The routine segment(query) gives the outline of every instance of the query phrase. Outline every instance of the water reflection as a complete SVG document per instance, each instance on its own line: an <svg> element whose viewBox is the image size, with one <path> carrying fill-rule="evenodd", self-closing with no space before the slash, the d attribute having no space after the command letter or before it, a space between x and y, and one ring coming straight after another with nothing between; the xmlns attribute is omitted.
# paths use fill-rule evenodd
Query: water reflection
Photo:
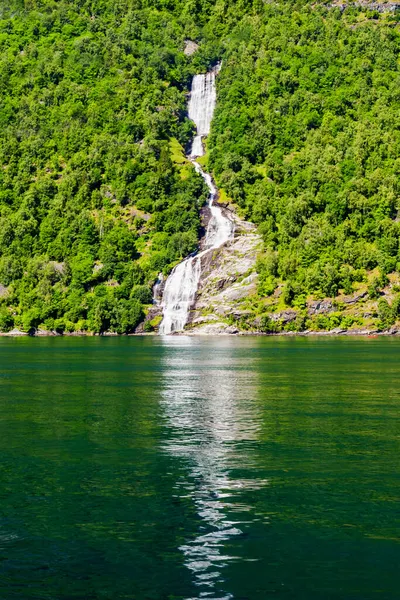
<svg viewBox="0 0 400 600"><path fill-rule="evenodd" d="M226 548L233 545L231 541L245 533L246 520L242 515L250 515L253 508L242 502L240 496L243 491L254 491L266 485L268 481L256 478L239 478L231 476L232 471L257 472L252 457L252 450L257 442L261 420L257 403L257 371L254 367L253 361L244 351L241 355L229 339L217 340L199 344L198 340L188 337L164 338L164 342L168 347L164 357L162 403L169 433L162 447L165 452L183 461L184 466L176 483L176 494L180 497L191 497L200 520L198 535L180 547L187 567L193 574L193 580L199 591L197 598L211 598L218 600L233 598L232 594L225 590L223 571L228 562L240 559Z"/></svg>

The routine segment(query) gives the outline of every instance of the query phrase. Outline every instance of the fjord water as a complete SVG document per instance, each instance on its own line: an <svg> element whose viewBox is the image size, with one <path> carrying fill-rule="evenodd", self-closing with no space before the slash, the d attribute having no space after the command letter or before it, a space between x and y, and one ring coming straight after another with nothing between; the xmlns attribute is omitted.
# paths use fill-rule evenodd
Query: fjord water
<svg viewBox="0 0 400 600"><path fill-rule="evenodd" d="M0 571L0 599L108 599L242 599L288 598L297 600L398 598L399 532L399 451L400 341L396 339L313 339L263 338L124 337L94 338L0 339Z"/></svg>

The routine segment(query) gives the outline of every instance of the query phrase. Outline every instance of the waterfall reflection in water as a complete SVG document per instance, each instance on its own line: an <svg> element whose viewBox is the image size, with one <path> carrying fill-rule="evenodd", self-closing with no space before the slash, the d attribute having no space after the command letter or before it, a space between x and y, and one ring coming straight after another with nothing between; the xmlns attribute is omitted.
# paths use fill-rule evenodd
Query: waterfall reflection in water
<svg viewBox="0 0 400 600"><path fill-rule="evenodd" d="M230 340L221 340L221 355L214 345L212 358L204 344L196 348L196 341L188 337L164 338L169 351L165 356L165 369L162 405L168 429L168 437L163 446L163 451L184 461L185 470L176 483L176 492L179 497L191 497L201 521L199 534L180 547L186 566L193 574L193 581L199 588L198 598L212 598L218 600L233 598L224 588L223 570L229 561L244 560L228 552L225 547L229 541L245 532L246 522L240 518L251 513L251 507L239 501L241 492L259 489L267 484L266 480L254 478L240 479L230 477L230 471L236 469L257 470L251 458L251 446L256 444L260 425L260 417L255 400L257 392L256 369L249 369L249 357L238 358L229 353ZM246 397L238 395L237 390L246 390ZM232 513L242 515L232 519Z"/></svg>

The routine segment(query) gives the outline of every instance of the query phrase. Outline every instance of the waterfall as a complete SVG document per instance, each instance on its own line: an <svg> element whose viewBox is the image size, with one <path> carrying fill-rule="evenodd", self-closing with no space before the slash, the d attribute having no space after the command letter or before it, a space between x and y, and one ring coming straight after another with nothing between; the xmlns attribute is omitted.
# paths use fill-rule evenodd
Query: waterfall
<svg viewBox="0 0 400 600"><path fill-rule="evenodd" d="M201 259L199 254L198 256L188 258L176 266L167 281L164 292L163 299L163 320L160 326L160 333L164 334L168 334L174 331L182 331L187 321L189 310L195 299L201 272Z"/></svg>
<svg viewBox="0 0 400 600"><path fill-rule="evenodd" d="M204 172L200 166L196 161L192 160L196 170L203 178L209 189L210 195L209 193L208 203L211 214L211 218L208 224L205 237L204 245L206 249L217 248L227 241L232 237L234 230L234 226L233 222L223 215L221 208L213 203L217 196L217 190L213 183L210 174Z"/></svg>
<svg viewBox="0 0 400 600"><path fill-rule="evenodd" d="M219 247L234 236L234 223L223 215L221 208L214 203L218 193L210 175L204 172L200 165L195 159L204 155L204 150L202 138L209 134L211 123L216 102L215 78L218 71L218 66L208 73L196 75L193 79L188 109L189 116L196 125L196 132L189 157L196 170L203 178L209 190L208 204L211 212L211 218L208 224L204 242L205 249L194 256L190 256L176 266L171 273L166 282L162 301L163 313L163 319L160 326L160 334L169 334L176 331L182 331L187 323L189 312L194 303L201 275L201 257L211 250Z"/></svg>
<svg viewBox="0 0 400 600"><path fill-rule="evenodd" d="M210 133L210 127L216 103L216 94L215 79L218 68L216 68L205 74L196 75L193 79L188 111L189 118L195 123L197 132L194 138L190 155L192 158L205 155L201 137L206 136Z"/></svg>

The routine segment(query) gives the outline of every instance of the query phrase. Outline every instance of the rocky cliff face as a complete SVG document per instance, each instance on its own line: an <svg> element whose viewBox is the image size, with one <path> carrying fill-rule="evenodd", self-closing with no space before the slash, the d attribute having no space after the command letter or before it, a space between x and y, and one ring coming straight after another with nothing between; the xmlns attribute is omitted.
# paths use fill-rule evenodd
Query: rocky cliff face
<svg viewBox="0 0 400 600"><path fill-rule="evenodd" d="M205 255L202 261L202 272L196 300L189 319L188 330L191 334L239 333L240 329L236 324L232 324L232 320L238 319L245 314L250 314L246 306L248 298L256 293L258 276L255 270L256 259L262 247L262 241L252 224L241 221L235 216L236 230L234 239L221 247Z"/></svg>
<svg viewBox="0 0 400 600"><path fill-rule="evenodd" d="M190 311L184 335L252 334L297 334L304 335L373 334L380 333L386 335L400 333L400 322L393 310L400 291L400 275L391 275L377 297L371 298L369 288L375 272L369 273L368 280L356 285L357 289L351 294L340 293L336 298L307 298L301 306L286 306L283 300L284 285L280 282L271 296L263 297L258 294L259 277L256 271L257 258L263 249L262 239L257 233L254 225L241 220L231 211L229 217L235 221L235 237L218 248L205 252L201 258L201 274L196 299ZM150 309L144 322L138 328L136 333L157 332L162 314L160 301L164 282L159 281L155 290L158 300ZM207 220L206 210L202 217Z"/></svg>
<svg viewBox="0 0 400 600"><path fill-rule="evenodd" d="M254 334L338 334L368 334L375 333L396 334L400 332L400 324L384 315L394 305L400 286L400 276L392 276L377 298L372 299L368 291L369 281L358 284L353 294L340 294L335 298L307 298L300 306L286 306L283 300L284 285L280 282L271 296L263 297L258 294L258 275L256 271L257 256L263 251L262 239L257 233L254 225L240 220L231 210L230 217L235 223L235 237L218 248L204 252L201 258L201 274L197 294L185 328L185 335ZM156 301L147 314L145 322L138 327L136 333L157 332L162 317L161 298L164 281L159 281L155 289ZM207 223L207 209L203 213L203 221Z"/></svg>
<svg viewBox="0 0 400 600"><path fill-rule="evenodd" d="M235 223L235 235L233 240L227 242L218 248L209 250L201 257L201 276L195 301L190 313L185 332L194 335L232 333L239 333L240 329L236 324L232 326L232 320L251 313L246 307L249 297L256 293L258 277L255 268L257 257L262 248L262 241L253 224L242 221L230 210L230 217ZM155 289L157 297L155 303L148 313L144 322L137 328L136 333L143 333L152 329L157 333L162 314L160 300L163 282L158 282ZM206 225L208 216L206 209L203 215L203 220Z"/></svg>

